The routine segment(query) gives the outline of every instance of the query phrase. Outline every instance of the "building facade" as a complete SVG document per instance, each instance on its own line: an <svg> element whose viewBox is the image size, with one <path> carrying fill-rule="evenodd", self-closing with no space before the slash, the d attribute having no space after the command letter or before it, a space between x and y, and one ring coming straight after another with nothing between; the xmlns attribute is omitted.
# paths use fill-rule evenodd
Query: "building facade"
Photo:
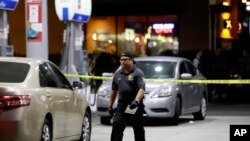
<svg viewBox="0 0 250 141"><path fill-rule="evenodd" d="M211 49L211 36L210 7L210 0L125 0L92 0L92 16L88 23L84 24L85 34L85 44L84 48L91 54L96 48L106 49L111 53L119 54L120 51L131 48L139 55L153 55L158 54L167 50L171 50L175 52L179 52L191 50L204 49ZM9 44L14 45L15 55L18 56L25 56L26 45L25 36L25 1L20 1L15 11L9 11L9 18L10 29L9 38ZM48 0L48 28L49 48L50 60L55 56L60 56L61 51L64 46L63 41L63 31L65 28L65 23L59 21L55 11L54 1Z"/></svg>

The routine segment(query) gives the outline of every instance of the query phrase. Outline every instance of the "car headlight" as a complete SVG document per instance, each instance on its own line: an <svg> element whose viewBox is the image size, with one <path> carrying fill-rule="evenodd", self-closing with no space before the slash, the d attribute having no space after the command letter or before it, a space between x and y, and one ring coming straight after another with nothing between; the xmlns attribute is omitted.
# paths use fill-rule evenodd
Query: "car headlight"
<svg viewBox="0 0 250 141"><path fill-rule="evenodd" d="M150 92L154 94L150 97L152 98L155 98L168 97L172 95L173 93L172 88L171 87L165 88L158 89L154 91Z"/></svg>
<svg viewBox="0 0 250 141"><path fill-rule="evenodd" d="M110 90L105 87L104 88L100 88L97 93L97 95L102 97L109 98L111 93L111 90Z"/></svg>

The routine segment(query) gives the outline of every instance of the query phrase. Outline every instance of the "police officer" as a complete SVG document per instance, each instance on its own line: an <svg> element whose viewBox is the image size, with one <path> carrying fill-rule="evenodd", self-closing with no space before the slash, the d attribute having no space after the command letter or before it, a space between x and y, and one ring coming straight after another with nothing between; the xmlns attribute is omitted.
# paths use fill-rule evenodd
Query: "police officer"
<svg viewBox="0 0 250 141"><path fill-rule="evenodd" d="M120 59L121 69L115 72L112 83L112 92L110 96L109 104L110 108L110 112L112 115L113 111L112 106L118 94L118 101L117 108L114 115L112 130L111 137L111 141L122 141L123 135L124 130L127 125L132 125L134 131L134 135L135 141L145 141L145 134L143 118L143 110L144 106L143 101L145 86L144 78L144 74L139 68L134 65L135 63L133 59L133 54L127 50L126 52L122 53ZM131 111L136 110L136 113L126 113L128 107Z"/></svg>

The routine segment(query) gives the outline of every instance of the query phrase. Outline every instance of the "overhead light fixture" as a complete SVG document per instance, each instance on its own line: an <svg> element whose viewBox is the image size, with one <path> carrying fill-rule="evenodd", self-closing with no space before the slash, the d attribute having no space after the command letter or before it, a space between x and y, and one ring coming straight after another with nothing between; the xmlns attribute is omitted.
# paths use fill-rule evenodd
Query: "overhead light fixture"
<svg viewBox="0 0 250 141"><path fill-rule="evenodd" d="M246 0L242 0L242 3L246 3L248 1Z"/></svg>
<svg viewBox="0 0 250 141"><path fill-rule="evenodd" d="M222 3L222 5L226 6L230 6L230 4L228 0L223 0Z"/></svg>
<svg viewBox="0 0 250 141"><path fill-rule="evenodd" d="M246 10L249 11L250 11L250 6L248 6L250 5L246 6Z"/></svg>

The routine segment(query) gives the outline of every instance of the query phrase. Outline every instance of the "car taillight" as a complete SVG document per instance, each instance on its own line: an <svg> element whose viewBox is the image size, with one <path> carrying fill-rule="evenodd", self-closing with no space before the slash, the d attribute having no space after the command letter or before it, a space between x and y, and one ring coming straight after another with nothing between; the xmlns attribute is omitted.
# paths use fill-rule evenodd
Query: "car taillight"
<svg viewBox="0 0 250 141"><path fill-rule="evenodd" d="M30 105L31 101L31 99L29 95L21 95L17 96L0 96L0 110L7 110L12 108L16 108L24 106L26 106Z"/></svg>

